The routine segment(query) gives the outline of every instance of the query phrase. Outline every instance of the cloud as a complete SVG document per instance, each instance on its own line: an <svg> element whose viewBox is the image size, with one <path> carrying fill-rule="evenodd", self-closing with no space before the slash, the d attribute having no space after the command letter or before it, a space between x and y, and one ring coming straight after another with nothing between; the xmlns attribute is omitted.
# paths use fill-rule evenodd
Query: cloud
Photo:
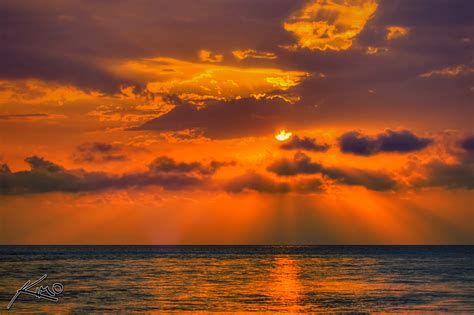
<svg viewBox="0 0 474 315"><path fill-rule="evenodd" d="M58 165L37 156L30 156L32 157L28 157L24 160L30 165L32 171L44 171L48 173L57 173L65 170L64 169L64 168Z"/></svg>
<svg viewBox="0 0 474 315"><path fill-rule="evenodd" d="M460 147L469 152L470 152L474 153L474 136L468 136L460 142Z"/></svg>
<svg viewBox="0 0 474 315"><path fill-rule="evenodd" d="M447 67L435 70L434 70L420 74L419 77L425 78L429 78L435 76L449 77L453 77L465 75L472 74L474 73L474 67L466 65L459 65L455 66Z"/></svg>
<svg viewBox="0 0 474 315"><path fill-rule="evenodd" d="M326 167L319 163L312 162L309 156L303 153L299 152L294 155L293 159L288 159L284 158L271 163L267 168L267 170L279 176L294 176L299 175L320 174L324 177L335 181L340 184L349 185L363 186L369 189L379 191L391 190L396 188L396 182L387 175L379 172L368 170L364 170L352 168L346 168Z"/></svg>
<svg viewBox="0 0 474 315"><path fill-rule="evenodd" d="M308 193L314 193L323 192L324 190L324 186L322 180L318 178L310 178L306 179L303 179L295 181L291 186L292 191L299 193L305 194Z"/></svg>
<svg viewBox="0 0 474 315"><path fill-rule="evenodd" d="M233 56L237 59L242 60L250 58L259 59L276 59L277 57L274 53L270 52L264 52L251 49L248 49L244 50L236 50L232 51Z"/></svg>
<svg viewBox="0 0 474 315"><path fill-rule="evenodd" d="M324 168L321 164L312 162L309 156L303 153L299 152L294 155L294 157L292 160L284 158L276 161L270 164L267 168L267 170L280 176L293 176L301 174L315 174L322 173Z"/></svg>
<svg viewBox="0 0 474 315"><path fill-rule="evenodd" d="M400 38L405 37L409 32L409 28L401 26L395 26L391 25L393 26L388 26L386 27L387 31L386 39L389 40L397 39Z"/></svg>
<svg viewBox="0 0 474 315"><path fill-rule="evenodd" d="M74 192L97 191L108 189L118 189L147 186L158 186L168 190L190 189L204 184L215 171L226 163L213 161L207 166L197 163L178 163L169 158L160 157L149 165L148 171L136 172L117 175L100 172L89 172L82 169L76 170L68 170L61 166L37 156L32 156L24 159L30 166L30 170L24 171L12 172L6 164L0 165L0 195L10 195L53 192Z"/></svg>
<svg viewBox="0 0 474 315"><path fill-rule="evenodd" d="M286 47L290 49L307 48L313 50L346 50L350 48L353 40L363 29L366 23L376 10L378 6L376 0L352 0L346 1L324 0L315 0L306 5L299 11L289 17L284 23L285 30L292 33L297 39L297 43Z"/></svg>
<svg viewBox="0 0 474 315"><path fill-rule="evenodd" d="M428 163L424 166L424 174L423 178L416 179L413 183L413 187L442 187L452 189L461 188L470 189L474 189L474 165L472 157L469 161L463 160L453 163L447 163L440 160L435 160Z"/></svg>
<svg viewBox="0 0 474 315"><path fill-rule="evenodd" d="M316 139L308 137L306 137L300 138L299 136L295 135L288 141L280 145L280 148L284 150L302 150L318 152L324 152L328 150L330 146L331 145L325 144L320 144L316 142Z"/></svg>
<svg viewBox="0 0 474 315"><path fill-rule="evenodd" d="M223 162L213 161L208 164L210 165L204 165L199 162L194 162L188 163L182 162L178 163L174 160L170 158L165 156L161 156L152 161L149 166L150 170L155 172L172 173L189 173L194 172L198 173L202 175L211 175L215 173L220 167L228 165L234 165L234 163L228 162Z"/></svg>
<svg viewBox="0 0 474 315"><path fill-rule="evenodd" d="M227 191L235 193L244 191L249 190L260 192L269 193L286 193L290 191L290 186L286 183L277 182L269 178L257 173L253 172L248 172L248 173L238 177L234 178L226 183L223 188Z"/></svg>
<svg viewBox="0 0 474 315"><path fill-rule="evenodd" d="M223 61L224 57L222 54L214 53L208 50L200 50L198 54L199 60L206 62L216 63L221 62Z"/></svg>
<svg viewBox="0 0 474 315"><path fill-rule="evenodd" d="M151 93L178 95L181 99L192 101L201 101L211 99L225 100L248 97L252 95L286 90L301 83L310 74L304 71L294 71L275 68L245 68L218 64L196 63L172 58L158 57L151 58L121 61L110 66L110 71L123 78L138 81Z"/></svg>
<svg viewBox="0 0 474 315"><path fill-rule="evenodd" d="M416 172L411 181L411 185L416 188L431 187L439 187L449 189L474 189L474 136L468 136L457 143L462 150L457 149L452 151L452 155L449 159L443 160L441 156L437 157L426 163L422 164L415 164L407 169L411 174L415 168Z"/></svg>
<svg viewBox="0 0 474 315"><path fill-rule="evenodd" d="M123 154L121 154L122 148L121 146L113 144L98 142L93 142L91 143L85 143L80 145L76 147L76 152L73 156L74 161L81 163L104 162L123 161L128 158Z"/></svg>
<svg viewBox="0 0 474 315"><path fill-rule="evenodd" d="M139 89L146 88L149 82L154 93L174 93L201 106L205 99L245 98L256 93L270 93L283 87L309 105L318 104L321 113L318 122L337 122L359 115L383 123L390 119L399 121L430 111L423 124L446 124L469 126L467 115L451 115L452 106L459 112L468 109L472 102L472 84L467 76L458 76L456 82L436 82L418 79L418 75L452 65L453 59L459 64L469 64L471 60L472 32L471 1L460 0L455 3L444 1L378 1L377 9L361 28L360 18L351 18L351 6L362 5L368 1L293 1L275 0L270 11L266 1L248 1L226 2L204 1L197 7L183 1L164 5L161 1L121 2L119 7L110 2L95 2L85 6L79 1L73 0L66 2L48 2L40 6L14 1L2 2L0 6L4 19L0 19L0 29L5 30L0 53L0 77L9 81L36 77L47 84L76 87L80 91L98 91L114 95L120 92L120 86L135 86ZM208 63L197 61L197 52L203 48L212 52L231 52L238 49L277 53L279 58L271 60L248 58L242 63L226 56L222 63ZM387 26L409 27L410 35L400 40L386 41ZM308 73L326 73L325 80L306 77L296 85L293 76L282 73L290 70ZM299 21L310 26L305 36L284 29L284 21L290 25ZM75 102L68 93L61 93L44 102L49 105ZM248 69L267 69L260 62L270 63L280 73L263 76ZM319 52L310 49L284 50L279 45L298 46L301 38L301 44L324 49L326 41L327 51ZM142 66L149 60L158 58L153 65L142 69L119 69L130 61ZM364 50L367 46L379 48L377 53L368 57ZM326 29L311 26L312 21L324 23ZM101 106L115 106L115 101L103 100ZM122 119L139 119L141 112L136 115L127 115ZM313 12L304 18L304 7ZM214 69L220 66L227 66L229 71ZM77 102L94 104L82 98ZM376 89L377 93L365 93L369 89ZM30 102L26 94L20 101ZM445 106L455 98L455 105ZM358 99L358 106L353 105L353 99ZM382 48L390 49L388 53L382 53ZM207 69L213 71L209 78ZM135 12L125 16L123 12ZM222 14L231 10L232 14ZM166 63L168 58L174 61Z"/></svg>
<svg viewBox="0 0 474 315"><path fill-rule="evenodd" d="M34 113L32 114L20 114L0 115L0 120L5 119L3 120L22 119L27 119L34 118L32 119L39 118L45 118L50 116L48 114L38 113Z"/></svg>
<svg viewBox="0 0 474 315"><path fill-rule="evenodd" d="M322 173L329 178L336 180L339 184L348 185L362 186L368 189L376 191L382 191L393 190L397 188L397 182L388 175L380 172L375 171L358 169L342 168L341 169L335 168L325 168Z"/></svg>
<svg viewBox="0 0 474 315"><path fill-rule="evenodd" d="M256 47L264 41L277 41L287 33L281 28L281 22L297 4L282 0L275 0L270 14L267 2L235 2L231 4L203 1L199 6L183 2L173 4L147 0L140 3L120 2L120 8L111 2L92 3L85 7L81 1L73 0L66 3L50 1L40 6L9 1L0 3L0 9L3 17L0 21L0 29L4 30L0 58L0 77L7 79L37 78L47 81L71 84L88 91L99 90L108 94L116 94L122 85L136 85L141 83L132 79L126 80L109 71L108 65L119 60L133 59L154 56L158 53L163 56L178 56L186 60L196 59L196 51L205 47L210 51L231 51L238 42L245 47ZM122 14L125 12L132 12L135 14ZM231 9L232 14L226 14Z"/></svg>
<svg viewBox="0 0 474 315"><path fill-rule="evenodd" d="M11 173L11 171L7 164L0 164L0 174L6 174Z"/></svg>
<svg viewBox="0 0 474 315"><path fill-rule="evenodd" d="M355 131L348 132L342 135L339 139L340 148L343 153L350 153L358 155L367 156L385 152L392 152L403 153L417 151L424 149L434 141L432 139L419 137L407 130L395 131L387 130L383 133L379 134L374 137L367 136Z"/></svg>
<svg viewBox="0 0 474 315"><path fill-rule="evenodd" d="M160 132L177 131L189 129L198 129L203 131L203 135L210 138L219 139L235 138L249 136L257 136L267 134L273 132L283 124L289 127L296 126L304 126L303 117L308 121L310 117L316 117L317 113L314 107L302 105L293 105L289 104L279 97L274 98L246 98L237 100L225 101L208 101L204 107L198 107L184 103L178 103L172 110L165 114L149 121L132 130L152 130Z"/></svg>
<svg viewBox="0 0 474 315"><path fill-rule="evenodd" d="M368 46L366 49L366 54L371 55L379 54L379 53L383 52L387 52L388 50L388 48L384 47L380 47Z"/></svg>
<svg viewBox="0 0 474 315"><path fill-rule="evenodd" d="M87 93L71 85L65 85L33 79L25 79L23 80L0 80L0 104L9 105L13 102L20 102L27 105L33 105L46 104L58 107L64 105L65 102L72 102L82 100L89 101L100 95L99 93Z"/></svg>
<svg viewBox="0 0 474 315"><path fill-rule="evenodd" d="M238 193L248 191L252 191L264 193L276 193L280 194L293 192L302 194L322 192L324 190L322 181L317 178L304 179L296 181L292 183L277 181L267 176L252 171L246 172L246 174L233 178L225 183L224 188L225 191L233 193Z"/></svg>

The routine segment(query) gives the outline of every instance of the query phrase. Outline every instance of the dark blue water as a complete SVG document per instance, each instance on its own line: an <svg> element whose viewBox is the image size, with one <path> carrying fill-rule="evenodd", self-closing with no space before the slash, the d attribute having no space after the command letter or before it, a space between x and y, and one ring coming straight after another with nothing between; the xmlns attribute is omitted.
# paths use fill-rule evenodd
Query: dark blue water
<svg viewBox="0 0 474 315"><path fill-rule="evenodd" d="M59 281L64 287L57 303L21 294L10 311L45 312L94 312L225 311L326 312L397 312L412 311L465 312L470 314L474 313L474 246L0 246L0 309L4 309L17 290L28 280L35 280L45 274L49 275L41 284L50 286Z"/></svg>

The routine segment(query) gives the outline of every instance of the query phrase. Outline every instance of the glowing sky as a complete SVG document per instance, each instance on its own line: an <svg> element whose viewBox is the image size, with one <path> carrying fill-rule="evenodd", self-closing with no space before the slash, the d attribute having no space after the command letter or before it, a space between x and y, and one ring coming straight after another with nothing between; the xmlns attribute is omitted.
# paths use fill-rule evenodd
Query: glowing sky
<svg viewBox="0 0 474 315"><path fill-rule="evenodd" d="M331 244L472 243L474 239L474 161L473 100L474 86L472 1L413 0L339 0L119 1L4 1L0 2L0 218L0 244L27 243L197 244Z"/></svg>

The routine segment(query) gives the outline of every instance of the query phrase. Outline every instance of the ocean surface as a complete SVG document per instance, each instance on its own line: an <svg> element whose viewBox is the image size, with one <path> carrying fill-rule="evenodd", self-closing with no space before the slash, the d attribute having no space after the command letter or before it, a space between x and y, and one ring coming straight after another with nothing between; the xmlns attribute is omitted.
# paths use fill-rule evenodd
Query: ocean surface
<svg viewBox="0 0 474 315"><path fill-rule="evenodd" d="M462 312L474 314L474 246L0 246L0 314L17 311L26 312L78 313L103 312L181 312L185 311L298 312L398 312L413 311ZM9 311L5 308L16 292L28 280L36 280L47 274L41 285L53 288L53 283L61 283L63 287L57 303L21 293Z"/></svg>

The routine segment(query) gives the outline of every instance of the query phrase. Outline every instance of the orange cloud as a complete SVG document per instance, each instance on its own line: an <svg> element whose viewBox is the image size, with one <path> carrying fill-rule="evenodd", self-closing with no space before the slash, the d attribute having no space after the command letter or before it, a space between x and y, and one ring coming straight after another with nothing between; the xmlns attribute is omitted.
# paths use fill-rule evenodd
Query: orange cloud
<svg viewBox="0 0 474 315"><path fill-rule="evenodd" d="M65 85L33 79L26 79L22 80L0 80L0 104L4 104L8 105L12 102L18 102L23 104L32 105L46 104L47 105L62 106L65 102L69 102L83 100L90 100L102 95L98 92L85 92L71 85Z"/></svg>
<svg viewBox="0 0 474 315"><path fill-rule="evenodd" d="M111 70L122 77L134 79L145 84L148 90L153 93L166 93L175 94L184 99L198 101L208 99L218 99L225 100L243 98L256 94L267 93L273 91L283 91L300 83L309 73L301 71L291 71L274 68L247 68L201 63L195 63L172 58L158 57L149 59L131 60L111 66Z"/></svg>
<svg viewBox="0 0 474 315"><path fill-rule="evenodd" d="M368 46L366 50L366 53L369 55L377 54L383 52L387 52L388 50L387 48L383 47L378 47Z"/></svg>
<svg viewBox="0 0 474 315"><path fill-rule="evenodd" d="M353 40L363 29L366 23L376 10L378 6L376 0L349 1L317 0L305 6L301 11L300 11L289 17L284 23L285 30L292 33L297 39L297 44L284 47L292 50L302 48L307 48L313 50L346 50L350 48Z"/></svg>
<svg viewBox="0 0 474 315"><path fill-rule="evenodd" d="M20 121L27 121L46 120L52 120L63 119L67 117L64 115L53 114L37 113L28 113L26 114L10 114L0 115L0 122L1 120Z"/></svg>
<svg viewBox="0 0 474 315"><path fill-rule="evenodd" d="M388 26L387 28L387 32L386 39L389 40L397 39L406 36L409 32L409 28L400 26Z"/></svg>
<svg viewBox="0 0 474 315"><path fill-rule="evenodd" d="M423 78L428 78L434 76L442 76L453 77L457 76L470 74L474 73L474 68L469 66L463 65L456 65L458 66L447 67L440 69L434 70L424 73L420 74L419 76Z"/></svg>
<svg viewBox="0 0 474 315"><path fill-rule="evenodd" d="M200 50L198 54L200 60L204 62L208 62L215 63L222 62L224 57L222 54L214 53L208 50Z"/></svg>
<svg viewBox="0 0 474 315"><path fill-rule="evenodd" d="M251 49L248 49L244 50L236 50L232 51L233 56L237 59L241 60L249 58L262 59L276 59L277 57L274 53L270 52L262 52Z"/></svg>

